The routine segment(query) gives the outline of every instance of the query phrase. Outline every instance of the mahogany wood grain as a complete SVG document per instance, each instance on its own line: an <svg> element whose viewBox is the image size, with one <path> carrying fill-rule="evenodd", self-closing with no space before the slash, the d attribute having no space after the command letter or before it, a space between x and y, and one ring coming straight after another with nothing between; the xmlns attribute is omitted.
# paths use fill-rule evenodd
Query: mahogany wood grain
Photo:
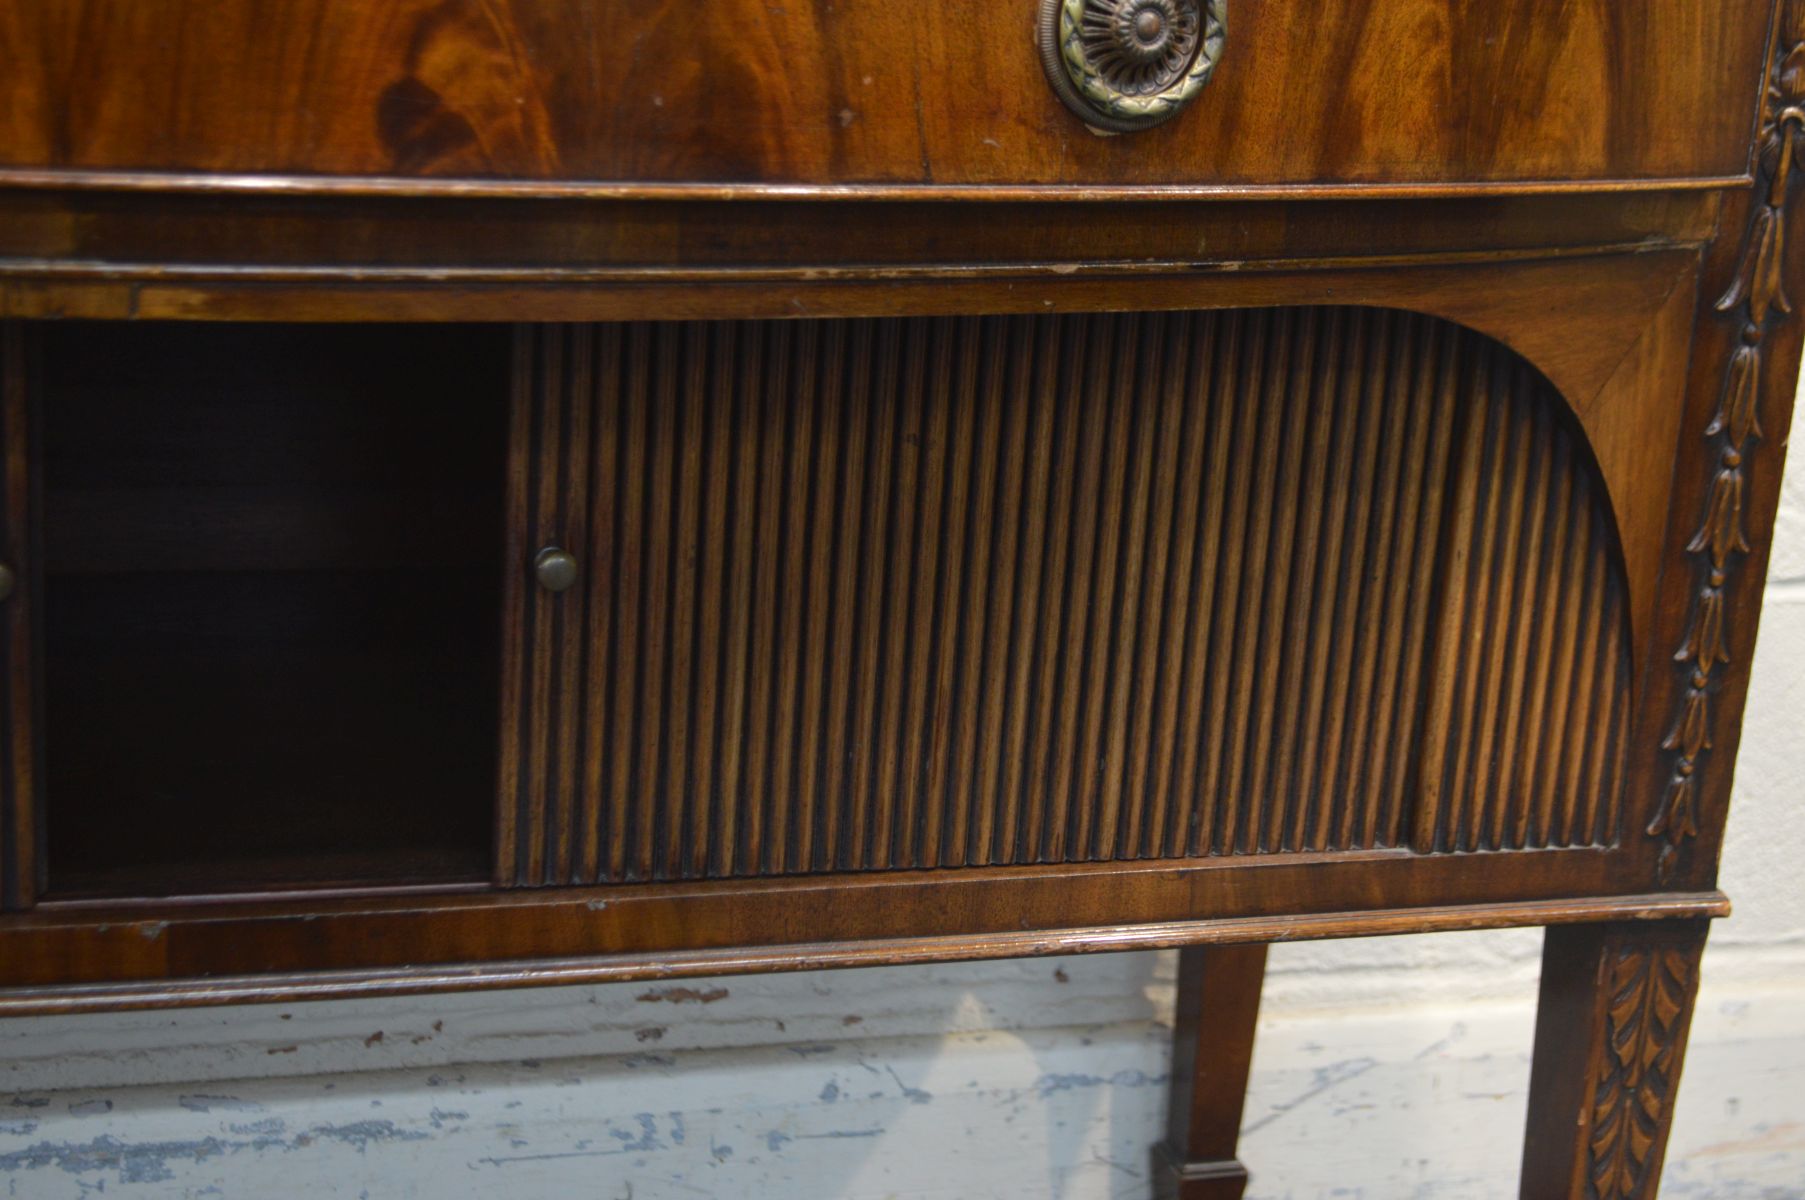
<svg viewBox="0 0 1805 1200"><path fill-rule="evenodd" d="M1250 1175L1236 1157L1267 957L1266 944L1189 947L1180 952L1173 1043L1167 1137L1153 1149L1154 1191L1161 1200L1241 1200Z"/></svg>
<svg viewBox="0 0 1805 1200"><path fill-rule="evenodd" d="M1419 256L1367 258L1361 255L1216 261L1060 260L990 265L932 264L909 268L820 267L757 269L547 271L451 274L435 267L392 273L331 268L314 275L227 269L194 271L79 264L69 272L18 264L0 294L15 315L72 318L327 322L520 321L549 322L1114 312L1338 304L1399 308L1460 322L1507 344L1544 373L1586 422L1595 397L1673 294L1695 277L1699 247L1660 240L1647 245L1466 253L1443 250ZM1611 460L1603 460L1607 481L1616 486ZM1637 508L1624 508L1624 520L1640 519Z"/></svg>
<svg viewBox="0 0 1805 1200"><path fill-rule="evenodd" d="M1034 48L1034 0L803 0L779 6L744 0L681 5L583 0L410 0L373 7L308 0L218 6L202 21L180 0L17 0L0 12L0 60L9 64L0 118L0 162L16 167L537 180L823 184L1288 184L1650 179L1744 174L1770 0L1578 0L1560 5L1524 0L1450 6L1437 0L1261 0L1234 8L1223 60L1201 98L1176 121L1130 137L1097 138L1052 95Z"/></svg>
<svg viewBox="0 0 1805 1200"><path fill-rule="evenodd" d="M1673 461L1679 452L1690 365L1691 330L1702 299L1699 273L1695 268L1677 283L1609 377L1591 397L1569 394L1565 399L1586 432L1586 440L1610 486L1610 506L1632 585L1631 624L1639 662L1656 652L1653 639L1659 593L1657 579L1666 560L1665 511Z"/></svg>
<svg viewBox="0 0 1805 1200"><path fill-rule="evenodd" d="M1678 921L1644 925L1582 924L1548 929L1543 962L1521 1186L1523 1200L1652 1200L1658 1188L1699 980L1699 965L1709 923Z"/></svg>
<svg viewBox="0 0 1805 1200"><path fill-rule="evenodd" d="M38 662L35 617L38 571L36 481L33 458L33 409L27 371L27 345L23 327L18 322L0 322L0 505L0 564L10 572L11 595L0 600L0 910L29 907L38 889L39 728L35 716Z"/></svg>
<svg viewBox="0 0 1805 1200"><path fill-rule="evenodd" d="M317 279L402 280L433 269L446 284L576 278L597 282L653 277L688 279L715 269L769 276L833 270L846 278L926 268L976 270L1036 264L1249 264L1273 260L1356 260L1379 264L1443 254L1482 259L1516 253L1703 244L1714 235L1722 195L1706 190L1422 200L1101 202L1055 198L1001 200L989 189L959 201L675 200L446 199L272 196L258 191L217 196L162 191L139 194L19 189L0 175L0 272L77 279L110 274L155 277L229 275L246 282Z"/></svg>
<svg viewBox="0 0 1805 1200"><path fill-rule="evenodd" d="M1226 917L1019 929L993 928L962 932L811 941L754 942L691 950L592 952L594 914L609 909L610 899L536 891L487 898L390 895L381 901L310 897L305 915L295 911L294 897L194 905L45 905L38 920L13 919L0 944L16 960L0 991L0 1014L13 1015L557 985L728 974L1486 929L1603 921L1664 921L1727 916L1730 906L1720 893L1466 903L1298 915ZM835 932L831 918L781 925L786 908L756 906L749 923L793 936L811 929ZM668 930L699 915L677 908L657 917L652 909L629 914ZM851 893L811 893L782 902L830 906L857 898ZM504 942L533 957L481 959L475 948ZM922 930L948 929L945 907L922 915ZM489 904L510 910L499 923L470 918ZM575 954L546 953L551 929ZM347 966L320 967L326 953ZM758 892L743 891L731 898L744 901ZM421 961L450 953L445 962ZM1298 878L1277 881L1295 888Z"/></svg>

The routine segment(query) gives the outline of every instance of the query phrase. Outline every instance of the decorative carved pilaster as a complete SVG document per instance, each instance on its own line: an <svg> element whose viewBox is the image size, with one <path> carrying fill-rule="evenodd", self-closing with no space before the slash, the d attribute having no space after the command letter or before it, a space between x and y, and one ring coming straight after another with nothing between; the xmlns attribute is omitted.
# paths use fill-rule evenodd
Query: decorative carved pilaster
<svg viewBox="0 0 1805 1200"><path fill-rule="evenodd" d="M1717 449L1702 521L1687 548L1695 564L1697 590L1685 633L1674 657L1688 671L1680 709L1662 746L1673 754L1667 786L1646 833L1664 840L1659 863L1663 881L1672 877L1681 848L1698 834L1698 795L1704 759L1713 747L1716 695L1732 656L1727 604L1729 591L1751 546L1743 522L1750 460L1763 437L1760 422L1765 351L1774 329L1793 312L1783 286L1786 210L1805 119L1805 4L1789 2L1767 89L1757 163L1757 195L1745 252L1731 285L1716 305L1718 311L1733 314L1740 327L1737 345L1727 365L1716 412L1703 434Z"/></svg>
<svg viewBox="0 0 1805 1200"><path fill-rule="evenodd" d="M1620 948L1609 966L1605 1019L1605 1045L1594 1086L1587 1170L1590 1193L1597 1200L1626 1200L1652 1194L1651 1169L1659 1157L1653 1153L1670 1118L1678 1076L1679 1057L1695 988L1698 958L1695 950L1672 946Z"/></svg>
<svg viewBox="0 0 1805 1200"><path fill-rule="evenodd" d="M1542 971L1521 1194L1527 1200L1652 1200L1657 1193L1678 1090L1708 924L1693 920L1552 927L1548 930Z"/></svg>

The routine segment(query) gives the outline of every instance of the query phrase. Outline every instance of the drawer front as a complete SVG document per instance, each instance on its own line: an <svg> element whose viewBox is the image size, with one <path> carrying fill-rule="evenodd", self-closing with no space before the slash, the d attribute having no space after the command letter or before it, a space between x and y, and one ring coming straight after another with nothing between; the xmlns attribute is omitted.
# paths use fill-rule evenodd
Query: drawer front
<svg viewBox="0 0 1805 1200"><path fill-rule="evenodd" d="M1494 342L1427 318L1352 309L1285 309L1215 314L548 327L521 332L513 430L503 693L501 882L547 884L1403 847L1460 851L1613 843L1619 830L1631 673L1623 566L1590 454L1549 384Z"/></svg>
<svg viewBox="0 0 1805 1200"><path fill-rule="evenodd" d="M1042 0L536 0L532 3L414 0L369 5L300 0L209 4L204 19L186 0L17 0L0 7L0 167L663 183L1199 185L1498 183L1742 176L1755 115L1772 0L1499 0L1453 5L1441 0L1226 0L1226 32L1214 74L1182 112L1155 129L1100 138L1055 95L1036 45ZM1085 0L1094 18L1141 7L1183 15L1221 0Z"/></svg>

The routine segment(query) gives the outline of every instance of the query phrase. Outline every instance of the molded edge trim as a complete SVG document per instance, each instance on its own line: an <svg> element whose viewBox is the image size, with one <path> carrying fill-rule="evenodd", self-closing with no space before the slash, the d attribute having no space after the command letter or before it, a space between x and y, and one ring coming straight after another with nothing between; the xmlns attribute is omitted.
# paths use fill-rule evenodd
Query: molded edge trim
<svg viewBox="0 0 1805 1200"><path fill-rule="evenodd" d="M1293 941L1621 921L1713 919L1730 915L1729 900L1720 890L1700 892L1481 904L1446 907L1181 921L1059 930L805 944L750 948L488 963L481 965L218 977L143 983L26 988L0 992L0 1017L277 1002L672 979L689 977L1160 949L1194 945Z"/></svg>
<svg viewBox="0 0 1805 1200"><path fill-rule="evenodd" d="M1586 194L1739 189L1754 185L1753 175L1633 179L1569 179L1379 183L1151 184L994 183L984 184L644 182L182 172L20 167L0 167L0 189L361 197L675 200L978 201L1148 201L1218 199L1375 199Z"/></svg>
<svg viewBox="0 0 1805 1200"><path fill-rule="evenodd" d="M718 264L542 264L515 267L495 265L322 263L313 265L0 256L0 280L242 286L248 284L284 286L329 284L462 286L505 285L596 286L657 283L738 284L795 282L808 284L1141 279L1329 271L1371 270L1472 265L1497 266L1641 255L1673 251L1697 253L1705 244L1683 235L1623 242L1335 256L1226 258L1203 255L1184 259L1105 258L825 265L802 261L790 266Z"/></svg>

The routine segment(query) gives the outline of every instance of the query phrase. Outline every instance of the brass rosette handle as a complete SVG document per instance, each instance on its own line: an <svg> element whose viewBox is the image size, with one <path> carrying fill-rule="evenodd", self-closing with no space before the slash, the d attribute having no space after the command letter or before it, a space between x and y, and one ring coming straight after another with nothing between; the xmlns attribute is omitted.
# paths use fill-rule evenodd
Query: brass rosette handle
<svg viewBox="0 0 1805 1200"><path fill-rule="evenodd" d="M1042 65L1057 96L1092 128L1117 133L1142 130L1170 119L1197 97L1209 80L1225 45L1227 0L1042 0L1037 37Z"/></svg>

